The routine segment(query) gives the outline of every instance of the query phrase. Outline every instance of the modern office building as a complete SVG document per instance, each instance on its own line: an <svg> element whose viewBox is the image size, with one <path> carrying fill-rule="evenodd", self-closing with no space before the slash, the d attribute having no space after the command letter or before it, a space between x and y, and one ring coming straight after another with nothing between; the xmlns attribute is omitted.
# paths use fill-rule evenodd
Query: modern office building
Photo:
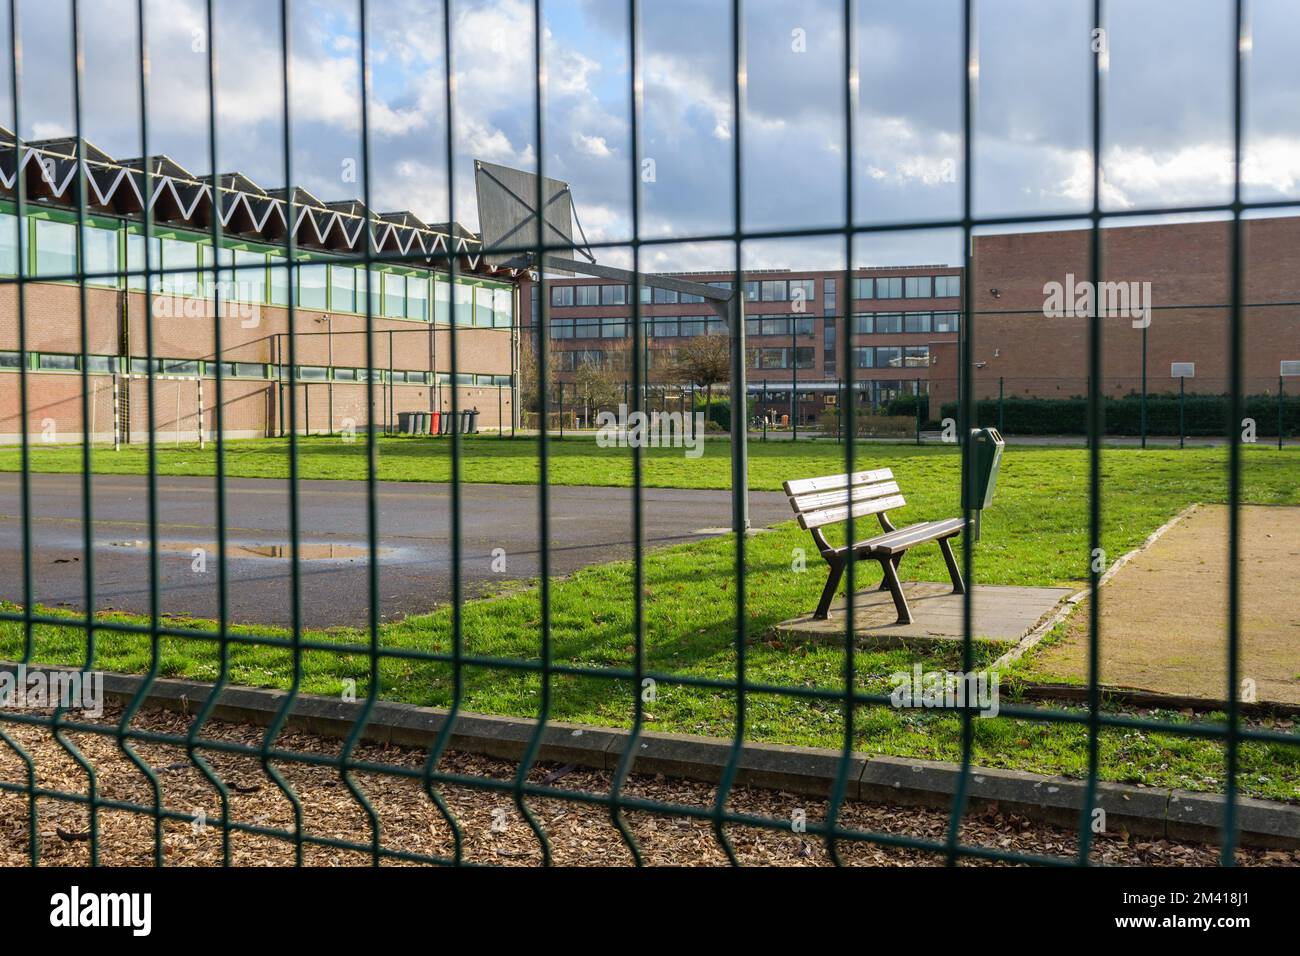
<svg viewBox="0 0 1300 956"><path fill-rule="evenodd" d="M509 427L515 414L516 322L519 272L483 263L476 237L457 224L426 224L409 212L375 213L356 200L324 202L304 191L265 190L238 173L197 177L164 156L117 161L88 143L59 138L15 145L13 134L0 130L0 441L16 442L24 428L36 441L144 440L151 429L162 440L210 437L216 428L217 372L222 372L221 405L227 437L282 435L289 427L312 434L395 427L399 412L449 411L455 389L460 409L478 408L480 428ZM78 243L78 178L88 214ZM22 421L21 365L26 361L26 423ZM83 416L83 371L88 376L89 412ZM18 219L19 177L25 188L22 220ZM220 222L220 242L213 246L213 217ZM292 264L285 256L290 234L296 251ZM297 421L290 421L291 392L296 395ZM454 329L457 364L453 375L451 341ZM146 241L145 210L153 221Z"/></svg>
<svg viewBox="0 0 1300 956"><path fill-rule="evenodd" d="M1231 221L1202 221L1136 225L1116 224L1100 230L1101 272L1097 288L1091 288L1091 235L1087 228L975 236L972 246L972 382L976 399L1006 395L1070 399L1088 394L1088 295L1102 317L1103 393L1113 396L1178 392L1221 394L1229 389L1229 341L1232 295ZM873 407L898 394L928 393L935 410L958 397L963 269L951 265L855 269L846 291L843 271L752 271L744 275L749 392L768 415L798 414L800 424L812 423L836 399L844 374L840 337L848 327L862 402ZM1300 392L1300 216L1251 219L1243 222L1241 285L1244 393ZM592 279L556 278L549 281L551 341L558 381L569 382L584 362L626 361L631 313L628 287ZM674 384L673 353L694 336L725 333L724 324L702 303L660 289L640 290L648 380ZM538 309L538 286L525 277L522 322L531 328ZM688 274L688 278L730 288L731 278L725 273Z"/></svg>
<svg viewBox="0 0 1300 956"><path fill-rule="evenodd" d="M856 269L847 288L844 271L751 270L744 277L748 385L762 411L774 416L797 415L801 424L815 422L826 407L834 405L844 373L842 353L846 322L852 339L853 373L865 402L877 404L899 394L926 393L932 345L957 341L961 303L962 268L937 265ZM633 311L628 286L595 279L556 278L546 283L550 300L550 337L558 382L571 382L581 364L615 362L625 367ZM648 381L681 384L674 372L675 353L697 336L727 334L725 323L697 297L645 287L639 289ZM532 330L538 313L539 285L524 278L522 323ZM730 289L735 277L724 273L674 273L695 281Z"/></svg>

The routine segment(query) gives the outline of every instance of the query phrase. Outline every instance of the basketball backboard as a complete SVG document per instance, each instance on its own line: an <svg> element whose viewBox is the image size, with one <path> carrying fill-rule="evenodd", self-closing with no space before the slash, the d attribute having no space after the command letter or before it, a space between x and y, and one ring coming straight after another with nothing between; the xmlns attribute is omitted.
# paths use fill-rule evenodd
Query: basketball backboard
<svg viewBox="0 0 1300 956"><path fill-rule="evenodd" d="M572 194L568 183L546 178L542 182L542 217L538 216L538 176L533 173L475 160L475 180L483 258L491 266L516 261L534 252L538 244L539 221L544 223L540 241L546 245L548 255L571 256L573 252L573 207Z"/></svg>

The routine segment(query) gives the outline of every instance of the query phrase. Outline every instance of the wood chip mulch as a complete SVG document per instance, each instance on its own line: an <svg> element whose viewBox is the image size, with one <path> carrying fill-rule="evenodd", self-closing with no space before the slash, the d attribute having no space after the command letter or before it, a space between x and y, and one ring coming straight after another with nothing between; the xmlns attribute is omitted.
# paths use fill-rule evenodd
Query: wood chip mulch
<svg viewBox="0 0 1300 956"><path fill-rule="evenodd" d="M166 865L210 866L222 863L219 794L180 747L137 742L133 749L158 775L163 806L185 813L188 819L164 821L163 858ZM539 865L542 861L541 845L509 794L456 784L437 787L462 829L465 861L501 865ZM452 831L417 780L357 771L351 777L373 804L384 849L449 857L453 848ZM631 865L633 858L604 806L530 797L527 804L549 836L554 863L562 865ZM281 761L274 764L301 801L304 833L370 845L370 821L336 768ZM728 863L709 822L675 813L625 812L647 864L685 866L724 865ZM293 831L293 806L255 757L202 751L215 773L229 786L231 820ZM961 834L963 844L1042 856L1072 857L1077 849L1073 831L1000 812L968 813ZM831 863L824 841L809 834L732 824L725 829L742 864L816 867ZM91 861L87 805L49 797L37 799L40 862L44 865L84 865ZM98 771L98 797L152 806L153 794L146 777L124 754L113 737L67 731L67 738ZM1094 838L1093 860L1103 865L1216 865L1218 848L1111 833ZM39 787L86 794L88 776L46 728L4 722L0 726L34 761ZM102 807L99 813L100 863L107 865L153 865L155 823L150 815ZM943 841L948 811L847 802L840 813L843 827ZM801 810L811 823L826 813L826 800L773 791L737 787L727 803L730 811L790 820ZM0 790L0 866L29 864L27 794ZM688 807L712 807L716 790L708 784L633 774L623 793ZM940 865L944 858L932 852L847 840L839 844L843 863L873 866ZM231 863L242 866L293 865L293 841L267 835L232 832ZM577 767L541 763L532 769L529 780L570 791L608 794L611 774ZM442 771L498 780L513 780L515 763L449 751L439 767ZM362 744L353 759L419 768L425 764L425 751ZM302 861L313 866L367 865L368 852L308 844ZM277 749L334 756L342 750L340 740L288 732L277 740ZM209 720L202 737L260 746L263 728ZM137 715L133 728L185 736L192 718L161 711ZM1300 851L1241 850L1237 860L1244 865L1300 865ZM0 782L25 784L25 763L0 741ZM100 720L110 725L120 718L110 711Z"/></svg>

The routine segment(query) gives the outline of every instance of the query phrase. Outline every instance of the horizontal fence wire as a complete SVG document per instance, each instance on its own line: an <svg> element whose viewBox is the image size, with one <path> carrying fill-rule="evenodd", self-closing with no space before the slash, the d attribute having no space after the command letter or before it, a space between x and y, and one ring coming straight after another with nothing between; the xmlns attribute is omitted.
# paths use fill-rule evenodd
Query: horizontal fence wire
<svg viewBox="0 0 1300 956"><path fill-rule="evenodd" d="M0 780L0 791L25 796L28 859L39 865L42 810L51 802L85 809L89 862L101 863L103 810L147 819L153 860L165 864L165 824L191 824L192 812L165 805L159 772L136 747L180 747L220 799L221 863L232 864L232 835L261 836L290 845L300 866L312 847L361 853L370 861L465 865L465 821L447 801L445 789L457 787L510 799L530 829L544 863L552 862L551 836L537 800L603 808L635 864L647 858L626 814L666 816L710 823L718 849L735 864L737 831L790 833L790 819L732 809L755 702L770 698L823 705L842 721L843 737L824 821L807 820L803 831L824 841L830 859L841 864L841 843L925 852L935 861L1089 865L1103 732L1132 731L1223 743L1225 767L1222 863L1235 862L1241 744L1300 746L1294 733L1244 724L1239 693L1242 457L1240 422L1248 401L1241 313L1247 308L1296 304L1245 302L1242 213L1287 208L1293 203L1242 200L1243 68L1249 37L1246 0L1234 0L1234 143L1233 200L1229 203L1103 211L1101 200L1103 69L1095 57L1091 75L1092 203L1088 213L975 216L973 127L978 98L978 2L962 2L962 216L864 224L856 221L854 163L858 98L857 3L843 2L844 222L823 228L747 229L743 220L746 51L744 0L730 0L729 56L733 229L710 234L644 235L638 160L642 138L640 1L627 0L631 240L591 242L590 250L628 250L637 275L647 254L668 244L723 243L733 251L733 294L726 325L732 382L745 382L762 420L751 419L747 402L731 401L730 415L732 675L715 677L651 668L647 653L646 459L639 443L627 449L631 465L631 655L627 667L570 663L557 654L553 591L552 443L563 438L566 386L573 418L579 395L552 369L550 276L537 267L537 312L506 329L515 349L535 351L537 428L518 440L534 443L537 464L536 521L539 540L535 658L469 652L466 640L464 457L471 452L457 427L449 431L450 633L446 651L386 643L382 636L379 439L371 417L365 435L366 620L363 640L323 640L304 628L300 459L314 382L296 383L303 339L327 334L297 330L298 297L287 297L287 325L270 375L280 383L290 425L286 432L290 627L287 636L235 626L230 611L225 362L213 363L217 616L209 625L174 624L162 613L160 563L158 368L151 307L157 278L186 271L152 262L153 206L144 204L144 266L105 273L86 269L84 225L90 214L83 175L76 176L77 270L62 276L32 276L22 255L16 276L0 278L15 289L19 351L21 608L0 607L0 620L23 630L21 664L38 664L37 628L73 629L82 635L80 659L59 662L94 671L101 641L144 637L150 649L140 685L114 723L78 719L61 705L49 713L0 710L0 741L24 766L23 780ZM1227 705L1223 719L1176 721L1119 712L1103 706L1099 648L1102 567L1090 562L1086 707L1073 709L1006 701L998 718L1086 730L1087 789L1077 825L1077 854L1052 858L971 844L962 839L974 774L975 707L962 707L959 769L942 839L852 827L843 821L860 715L892 704L891 695L860 690L854 623L857 572L854 549L847 551L842 671L824 685L775 683L751 676L746 443L768 437L766 372L748 365L742 250L746 243L828 237L843 241L847 293L859 238L938 227L959 230L964 244L957 374L947 381L897 368L897 393L881 398L879 380L859 374L857 349L873 337L850 332L851 314L825 317L836 329L838 376L812 376L837 401L827 427L843 447L844 470L853 473L875 414L910 392L916 435L951 416L961 437L1040 397L1050 378L977 378L973 354L983 318L1020 313L974 307L972 240L980 228L1087 221L1093 286L1102 275L1104 224L1134 217L1191 213L1231 215L1231 302L1155 308L1220 309L1227 318L1228 376L1217 382L1219 437L1228 445ZM87 287L108 278L125 288L129 274L143 277L149 624L96 615L93 435L80 443L80 484L85 611L65 614L39 608L34 600L32 447L29 437L28 285L65 280L77 283L82 422L91 420L95 393ZM712 800L704 807L627 792L649 716L642 690L648 683L713 692L732 701L730 745ZM630 714L629 737L604 794L538 782L534 773L552 717L558 680L593 680L617 693ZM469 679L489 673L535 680L537 706L516 767L507 777L452 771L443 766L463 717ZM357 755L384 692L382 664L435 664L452 682L445 717L419 766ZM1186 381L1106 377L1102 319L1092 316L1087 329L1087 370L1075 381L1079 431L1088 443L1088 551L1100 551L1103 527L1103 451L1108 405L1129 393L1141 395L1141 437L1148 436L1148 399L1187 405ZM319 753L282 743L303 692L309 653L364 660L366 693L337 753ZM284 697L256 744L211 734L209 725L232 681L232 655L254 647L284 651L292 662ZM137 724L163 672L163 641L185 648L217 645L217 664L210 692L182 734L146 729ZM415 853L392 846L362 775L417 783L453 838L447 854ZM287 766L332 770L365 823L350 839L313 832ZM231 813L232 782L217 766L227 756L254 762L293 811L291 828L236 820ZM441 31L449 233L457 218L454 3L444 0L440 17L422 28ZM146 783L152 799L144 802L105 797L98 767L70 737L110 740ZM538 207L544 206L546 34L542 0L532 0L533 125ZM284 204L293 223L291 0L280 0L276 13L280 41ZM371 59L368 3L358 0L361 202L371 209ZM36 759L11 730L46 730L86 778L84 792L39 784ZM684 411L687 383L662 381L640 360L623 371L623 402L634 412L671 411L669 388ZM219 195L217 20L213 0L205 0L208 145L214 196ZM368 227L362 254L338 258L340 264L445 266L454 287L464 265L456 251L410 254L378 249ZM151 157L148 3L134 4L141 157ZM976 670L973 590L978 572L971 535L962 535L962 670ZM24 149L19 0L9 0L10 79L16 163ZM75 136L82 156L83 48L81 0L70 0ZM367 408L380 399L374 297L367 294L364 323ZM449 314L447 402L453 419L461 413L462 334ZM962 519L970 524L977 487L973 442L961 438ZM639 289L629 299L631 351L638 356L652 348ZM802 397L814 384L800 381L797 350L787 384L777 384L798 430ZM537 231L536 241L504 250L533 258L569 251ZM221 275L233 270L216 262L201 271L212 280L216 315L221 315ZM31 202L21 173L15 178L16 230ZM212 215L209 237L215 249L226 238L220 215ZM225 356L221 319L213 319L213 354ZM522 383L512 363L510 390L513 422ZM281 243L288 264L299 250L292 227ZM1105 27L1104 0L1092 0L1093 28ZM1279 448L1284 437L1281 379L1276 393ZM153 172L146 160L141 170L147 196ZM930 401L940 385L949 397L942 405ZM586 424L604 406L587 403ZM850 508L845 533L856 541ZM426 385L441 384L432 364Z"/></svg>

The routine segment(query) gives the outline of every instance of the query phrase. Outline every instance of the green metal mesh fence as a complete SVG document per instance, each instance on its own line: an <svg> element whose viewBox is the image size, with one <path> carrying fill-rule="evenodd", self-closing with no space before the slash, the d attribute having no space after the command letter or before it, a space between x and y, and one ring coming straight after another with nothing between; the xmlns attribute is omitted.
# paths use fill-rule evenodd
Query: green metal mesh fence
<svg viewBox="0 0 1300 956"><path fill-rule="evenodd" d="M89 816L89 860L100 859L100 816L108 809L151 819L154 862L164 864L164 822L191 822L189 810L164 806L159 770L136 752L145 743L181 747L220 796L223 859L230 863L232 834L259 834L288 842L301 863L305 847L326 846L360 851L374 860L462 863L463 826L439 789L452 784L512 798L550 863L548 831L533 802L549 798L605 807L637 863L643 856L625 814L630 811L708 820L724 853L737 860L730 835L743 828L788 832L790 820L731 810L753 702L757 696L789 697L835 708L843 731L842 755L824 820L807 822L806 833L822 839L836 863L846 841L922 850L950 863L971 859L1088 864L1101 735L1109 731L1153 732L1222 741L1226 768L1221 860L1231 864L1237 844L1239 748L1246 742L1296 746L1295 736L1281 731L1243 726L1239 697L1242 458L1238 427L1242 412L1242 215L1256 205L1244 201L1238 172L1230 204L1128 210L1122 218L1177 212L1231 215L1233 231L1225 436L1228 443L1227 617L1224 623L1228 708L1223 721L1169 722L1104 709L1098 671L1100 570L1091 565L1088 701L1084 711L1005 702L1000 719L1087 727L1087 795L1079 816L1077 854L1060 858L1032 858L959 840L968 802L975 724L973 709L962 709L961 767L945 839L929 840L855 828L842 822L860 715L892 705L889 696L859 689L852 620L860 573L848 560L842 675L833 686L790 686L754 680L747 665L750 643L743 494L748 480L742 442L731 442L733 499L734 672L726 679L651 669L646 656L645 470L642 449L632 447L632 650L630 667L587 666L556 658L552 606L552 440L547 415L540 416L537 446L536 520L541 547L537 586L539 652L534 658L503 657L467 652L463 568L463 467L470 451L459 432L450 434L450 648L437 652L383 643L376 429L365 429L368 562L368 642L344 643L313 639L302 624L298 428L287 428L291 620L288 637L256 635L231 626L227 561L226 436L222 400L214 404L218 616L215 631L170 622L163 614L160 592L157 436L151 427L148 440L148 624L130 624L96 615L93 469L101 452L81 443L82 564L87 614L74 618L42 612L34 602L32 449L28 431L28 272L3 280L16 294L21 359L17 380L21 428L22 592L0 618L23 630L23 664L38 664L36 631L45 626L80 630L83 670L97 668L99 642L124 636L144 637L150 647L143 682L115 724L82 720L62 707L51 713L0 711L0 739L27 767L27 779L0 785L27 798L30 863L38 865L42 807L52 801L84 806ZM844 224L828 229L746 230L743 225L744 0L732 0L730 52L734 229L716 234L644 238L637 163L628 163L633 237L630 245L635 271L655 248L687 242L730 243L735 251L735 289L743 288L741 246L748 241L832 236L842 239L845 263L853 262L855 239L916 229L960 229L969 277L972 233L981 226L1035 226L1076 219L1077 215L980 218L974 214L973 185L977 1L965 0L960 25L963 41L962 210L960 217L860 225L854 217L857 67L854 2L842 5L844 121ZM732 698L732 747L710 808L663 802L625 792L648 716L640 689L647 678L660 685L709 691ZM551 720L556 682L579 678L623 689L631 734L605 794L572 790L530 778ZM535 725L511 780L451 772L442 767L463 711L467 678L485 672L528 676L536 681ZM396 660L436 664L451 676L448 718L420 769L355 756L384 689L380 664ZM360 709L340 751L330 756L287 749L279 742L301 695L307 654L358 655L368 663ZM222 693L231 686L231 657L244 647L277 648L292 658L286 696L258 745L238 744L205 732ZM181 736L134 725L161 674L163 641L217 645L219 665L212 691ZM454 852L441 856L408 853L390 846L359 773L418 782L454 836ZM314 833L305 826L301 803L282 768L292 765L333 767L369 823L369 834L351 841ZM211 762L218 753L255 760L294 809L295 827L277 828L230 818L231 784ZM68 738L70 731L111 738L149 783L154 799L141 803L104 798L95 766ZM87 777L85 793L39 786L33 758L6 728L36 726L56 739ZM1092 280L1102 275L1101 224L1116 215L1100 206L1104 79L1099 59L1092 73ZM640 156L640 0L627 0L631 157ZM1243 67L1249 35L1245 0L1236 0L1234 34L1221 37L1235 54L1234 169L1242 166ZM959 412L964 420L974 405L970 351L980 332L970 281L964 284ZM446 72L444 114L448 130L455 129L454 10L447 4L439 21L418 26L440 40ZM78 231L78 269L67 277L80 287L81 410L88 421L92 402L83 232ZM1102 546L1103 500L1101 443L1089 443L1089 553ZM541 409L557 407L548 385L549 294L543 274L535 346ZM13 124L24 130L19 3L8 3ZM382 251L366 240L355 263L362 267L433 260L455 278L463 260L450 251L417 257ZM138 110L147 117L150 103L148 3L136 2ZM71 0L76 140L81 141L83 3ZM207 49L210 168L218 170L217 44ZM282 69L284 183L294 184L290 69ZM371 209L369 98L361 97L361 202ZM854 403L846 402L843 466L851 474L859 463ZM537 76L546 75L542 2L536 0L530 25ZM1087 378L1103 379L1101 320L1090 320ZM744 311L735 309L731 330L733 375L744 380ZM291 299L281 362L291 370L302 364ZM964 599L963 671L976 668L970 588ZM546 157L543 89L533 86L535 156ZM455 136L447 135L449 222L457 220ZM1103 395L1093 388L1087 396L1087 432L1103 435ZM146 241L143 267L121 271L142 277L149 297L153 276L166 274ZM638 355L646 336L639 297L632 296L631 348ZM376 316L366 303L366 366L384 367L371 326ZM284 64L290 63L289 0L276 4ZM368 77L367 2L359 0L361 76ZM852 336L839 336L845 390L853 388ZM74 183L78 221L89 218L88 178L78 174ZM298 422L305 389L289 388L283 394L288 422ZM640 363L633 363L629 397L635 411L645 400ZM969 534L959 558L967 583L979 578ZM17 175L14 198L20 222L29 202L25 176ZM454 329L447 354L453 382L463 363ZM738 401L731 406L733 436L746 431L745 409ZM146 415L155 415L157 375L147 375ZM142 123L140 156L151 157L158 143ZM540 242L517 252L537 257L565 250ZM150 322L144 322L144 354L151 362L157 353ZM158 229L151 205L140 213L146 240ZM962 443L963 476L974 487L970 443ZM215 37L219 11L207 0L206 35ZM155 173L147 162L139 170L145 196L151 194ZM292 262L296 252L295 230L288 229L281 251ZM369 375L366 388L373 408L385 386ZM221 217L213 215L209 235L215 247L223 238ZM215 390L227 389L229 372L216 363ZM215 354L224 355L220 321L212 323ZM7 160L16 169L25 148L17 139ZM1094 0L1093 23L1104 27L1104 4ZM450 412L460 412L458 389L450 388ZM285 194L290 221L296 208L291 190ZM844 533L855 536L851 514Z"/></svg>

